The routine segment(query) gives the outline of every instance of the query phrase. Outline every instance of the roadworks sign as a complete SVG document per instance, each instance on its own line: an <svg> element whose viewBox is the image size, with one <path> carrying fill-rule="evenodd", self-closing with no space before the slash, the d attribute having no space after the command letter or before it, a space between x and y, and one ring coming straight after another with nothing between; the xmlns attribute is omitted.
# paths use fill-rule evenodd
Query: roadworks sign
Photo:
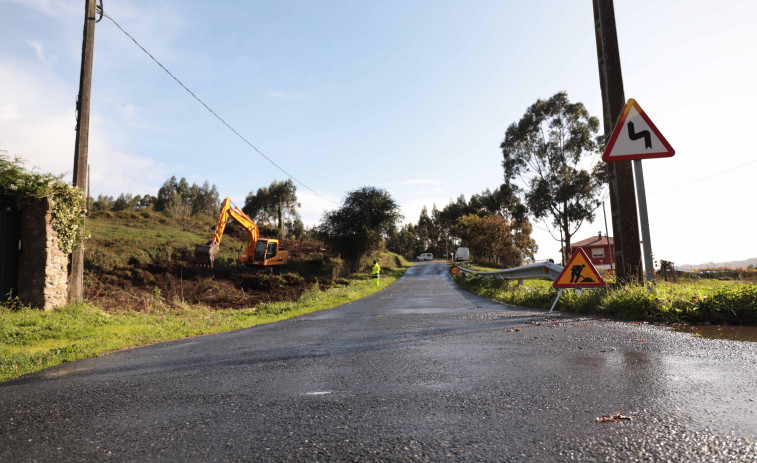
<svg viewBox="0 0 757 463"><path fill-rule="evenodd" d="M654 124L635 100L631 98L626 104L609 140L602 159L607 162L668 157L674 156L675 151Z"/></svg>
<svg viewBox="0 0 757 463"><path fill-rule="evenodd" d="M553 284L554 288L574 288L597 287L605 286L605 283L583 250L579 247L569 260L560 274Z"/></svg>

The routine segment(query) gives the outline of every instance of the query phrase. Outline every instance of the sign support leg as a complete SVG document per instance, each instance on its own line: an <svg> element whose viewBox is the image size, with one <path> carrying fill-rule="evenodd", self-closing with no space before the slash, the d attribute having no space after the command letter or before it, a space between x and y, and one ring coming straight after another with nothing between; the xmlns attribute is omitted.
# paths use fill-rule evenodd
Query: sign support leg
<svg viewBox="0 0 757 463"><path fill-rule="evenodd" d="M647 283L654 283L655 277L653 262L653 258L651 242L647 207L642 164L641 159L633 160L640 221L643 245L644 255L645 274Z"/></svg>
<svg viewBox="0 0 757 463"><path fill-rule="evenodd" d="M560 289L557 296L552 305L550 311L549 309L549 313L552 313L563 291L563 288L560 288Z"/></svg>

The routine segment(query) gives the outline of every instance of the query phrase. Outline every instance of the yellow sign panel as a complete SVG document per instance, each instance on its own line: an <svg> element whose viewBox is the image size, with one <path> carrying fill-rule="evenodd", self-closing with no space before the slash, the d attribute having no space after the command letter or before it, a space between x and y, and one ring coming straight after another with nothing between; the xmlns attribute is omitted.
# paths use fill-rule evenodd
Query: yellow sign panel
<svg viewBox="0 0 757 463"><path fill-rule="evenodd" d="M569 260L560 274L553 284L554 288L571 288L600 287L605 285L605 283L583 250L579 247Z"/></svg>

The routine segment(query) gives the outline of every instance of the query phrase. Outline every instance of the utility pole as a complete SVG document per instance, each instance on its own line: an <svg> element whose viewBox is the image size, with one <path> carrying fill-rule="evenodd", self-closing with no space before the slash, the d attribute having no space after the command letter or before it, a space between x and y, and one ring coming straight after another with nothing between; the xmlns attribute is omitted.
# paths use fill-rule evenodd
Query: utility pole
<svg viewBox="0 0 757 463"><path fill-rule="evenodd" d="M630 160L607 163L609 190L616 262L616 276L618 280L626 282L643 282L638 220L633 171ZM613 0L593 0L595 31L603 107L605 136L608 140L625 105L625 101L615 20Z"/></svg>
<svg viewBox="0 0 757 463"><path fill-rule="evenodd" d="M88 144L90 112L90 101L96 9L96 0L85 0L85 16L83 32L83 38L79 93L77 101L77 120L73 175L73 185L80 188L84 191L87 186ZM69 302L81 301L83 297L83 244L80 244L73 252L71 257L69 279ZM83 227L80 234L84 234Z"/></svg>

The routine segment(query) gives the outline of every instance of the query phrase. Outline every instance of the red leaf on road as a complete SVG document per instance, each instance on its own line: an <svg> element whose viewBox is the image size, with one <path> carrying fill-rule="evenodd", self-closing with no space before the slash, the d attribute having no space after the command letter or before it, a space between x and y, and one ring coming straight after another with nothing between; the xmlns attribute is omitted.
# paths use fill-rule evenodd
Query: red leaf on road
<svg viewBox="0 0 757 463"><path fill-rule="evenodd" d="M622 420L631 420L633 419L629 416L622 415L620 412L615 413L617 414L611 415L604 415L595 419L598 422L618 422Z"/></svg>

